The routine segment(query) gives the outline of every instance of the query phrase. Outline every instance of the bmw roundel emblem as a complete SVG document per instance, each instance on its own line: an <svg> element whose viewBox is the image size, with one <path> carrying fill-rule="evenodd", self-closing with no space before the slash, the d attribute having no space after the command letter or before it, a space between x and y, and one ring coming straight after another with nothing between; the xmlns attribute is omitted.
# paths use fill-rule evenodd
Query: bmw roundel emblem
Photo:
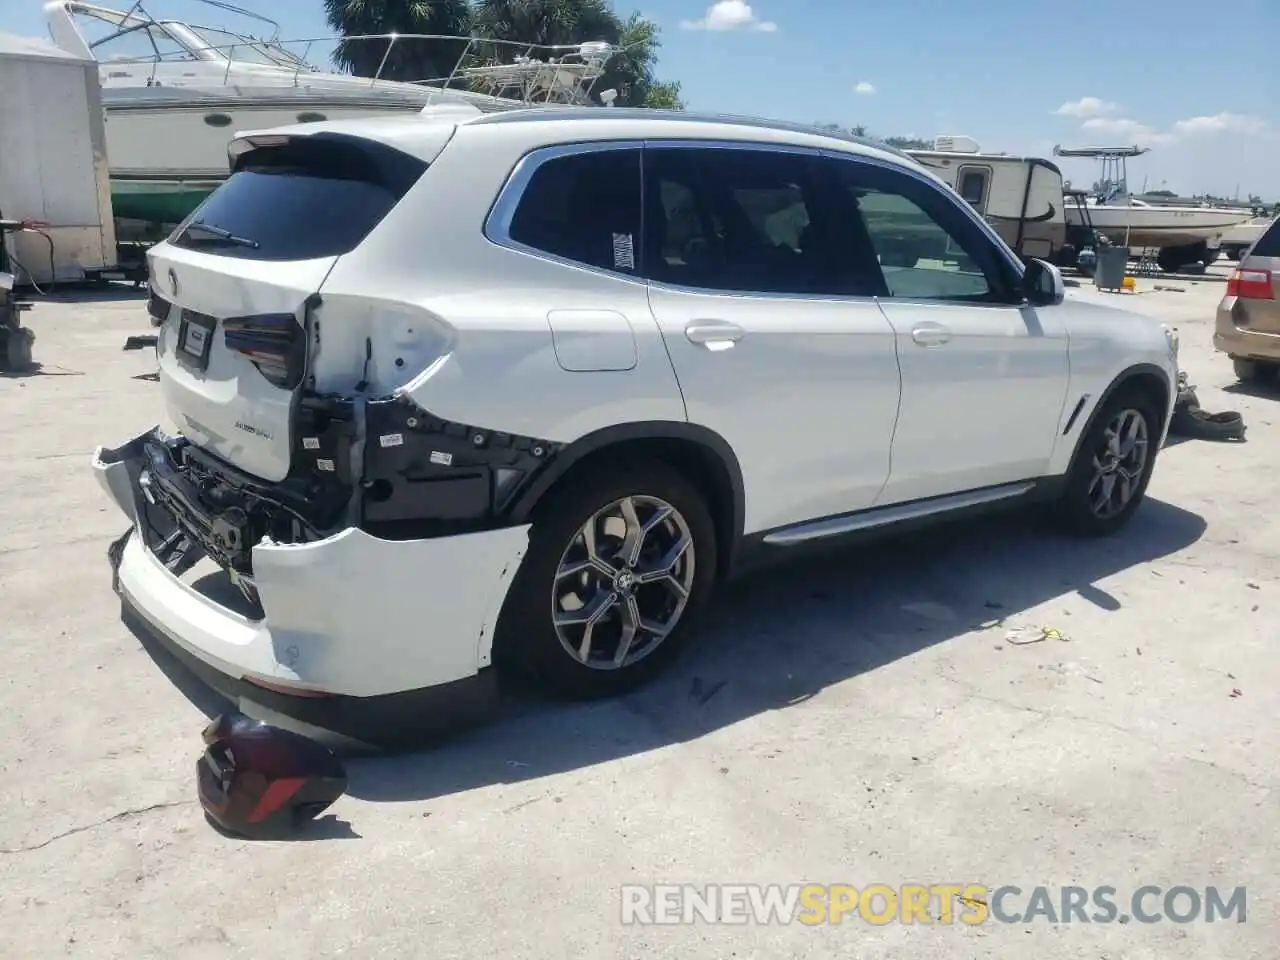
<svg viewBox="0 0 1280 960"><path fill-rule="evenodd" d="M168 276L171 292L176 296L179 291L179 285L176 273L171 267L168 272Z"/></svg>

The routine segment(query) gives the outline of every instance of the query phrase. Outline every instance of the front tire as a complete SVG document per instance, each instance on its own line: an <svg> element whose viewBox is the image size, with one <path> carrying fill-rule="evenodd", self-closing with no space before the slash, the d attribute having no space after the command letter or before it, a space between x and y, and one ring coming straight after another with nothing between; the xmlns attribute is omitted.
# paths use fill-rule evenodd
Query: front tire
<svg viewBox="0 0 1280 960"><path fill-rule="evenodd" d="M517 676L558 697L580 700L620 695L649 681L671 663L686 645L711 592L718 562L715 526L703 496L684 475L664 462L649 460L605 466L586 472L551 494L552 499L539 509L531 531L528 550L505 601L495 638L495 664L506 676Z"/></svg>
<svg viewBox="0 0 1280 960"><path fill-rule="evenodd" d="M1074 535L1091 537L1108 536L1127 524L1143 499L1152 474L1160 436L1161 414L1151 400L1140 391L1122 388L1107 400L1081 440L1066 478L1066 484L1059 507L1059 520L1066 531Z"/></svg>

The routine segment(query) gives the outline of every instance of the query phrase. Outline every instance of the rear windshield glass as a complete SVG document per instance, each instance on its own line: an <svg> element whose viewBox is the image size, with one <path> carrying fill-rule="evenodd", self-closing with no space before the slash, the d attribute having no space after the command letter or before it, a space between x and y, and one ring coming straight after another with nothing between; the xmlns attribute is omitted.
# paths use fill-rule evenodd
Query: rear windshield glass
<svg viewBox="0 0 1280 960"><path fill-rule="evenodd" d="M1280 257L1280 218L1278 218L1257 241L1249 254L1253 256L1274 257Z"/></svg>
<svg viewBox="0 0 1280 960"><path fill-rule="evenodd" d="M176 233L172 241L177 246L220 256L267 261L289 261L338 256L355 249L394 207L427 167L419 159L367 141L316 136L279 146L260 148L241 156L230 178L218 188Z"/></svg>

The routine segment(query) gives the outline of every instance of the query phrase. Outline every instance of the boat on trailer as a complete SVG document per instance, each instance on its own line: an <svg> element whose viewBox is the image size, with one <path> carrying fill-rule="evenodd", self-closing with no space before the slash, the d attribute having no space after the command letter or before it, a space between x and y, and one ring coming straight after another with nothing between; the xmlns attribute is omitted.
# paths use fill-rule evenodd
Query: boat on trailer
<svg viewBox="0 0 1280 960"><path fill-rule="evenodd" d="M1101 166L1100 189L1085 201L1091 226L1114 244L1131 248L1158 248L1157 261L1161 269L1172 272L1199 261L1207 265L1216 260L1223 235L1230 228L1249 219L1249 211L1207 206L1179 206L1153 205L1130 195L1127 184L1127 159L1147 153L1149 149L1134 145L1123 147L1053 148L1056 157L1095 159ZM1067 212L1068 223L1083 226L1081 207L1070 207Z"/></svg>
<svg viewBox="0 0 1280 960"><path fill-rule="evenodd" d="M238 131L301 123L420 112L425 107L462 103L487 113L545 104L589 106L603 102L594 88L619 48L603 41L563 46L541 46L476 38L394 34L283 40L274 20L219 0L199 0L203 5L237 17L244 26L214 28L176 19L156 19L140 1L123 11L74 0L52 0L43 7L51 37L62 49L98 61L107 121L107 148L113 206L117 219L163 229L184 220L229 174L227 148ZM416 41L430 41L434 50L449 50L451 62L443 76L388 80L395 54ZM328 71L310 63L311 55L330 55L339 46L370 45L379 68L372 78Z"/></svg>

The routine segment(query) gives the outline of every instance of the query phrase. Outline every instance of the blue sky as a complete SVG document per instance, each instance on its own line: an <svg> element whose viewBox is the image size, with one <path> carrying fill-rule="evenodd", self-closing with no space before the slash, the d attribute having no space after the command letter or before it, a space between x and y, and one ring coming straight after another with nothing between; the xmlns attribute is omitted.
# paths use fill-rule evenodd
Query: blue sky
<svg viewBox="0 0 1280 960"><path fill-rule="evenodd" d="M1280 199L1280 59L1274 52L1280 29L1280 0L1234 0L1218 17L1201 2L1172 0L1140 5L1026 0L614 0L622 13L637 7L664 30L660 76L681 81L690 108L798 120L863 124L876 134L960 134L975 137L984 149L1050 156L1053 146L1142 144L1152 151L1128 165L1131 188L1148 187ZM281 23L284 35L313 37L326 34L321 0L238 0L242 6L266 12ZM234 27L234 17L190 0L150 0L152 15ZM40 0L0 0L8 33L44 34ZM1063 161L1064 176L1086 185L1096 174L1089 161ZM96 0L104 6L128 7L132 0Z"/></svg>

